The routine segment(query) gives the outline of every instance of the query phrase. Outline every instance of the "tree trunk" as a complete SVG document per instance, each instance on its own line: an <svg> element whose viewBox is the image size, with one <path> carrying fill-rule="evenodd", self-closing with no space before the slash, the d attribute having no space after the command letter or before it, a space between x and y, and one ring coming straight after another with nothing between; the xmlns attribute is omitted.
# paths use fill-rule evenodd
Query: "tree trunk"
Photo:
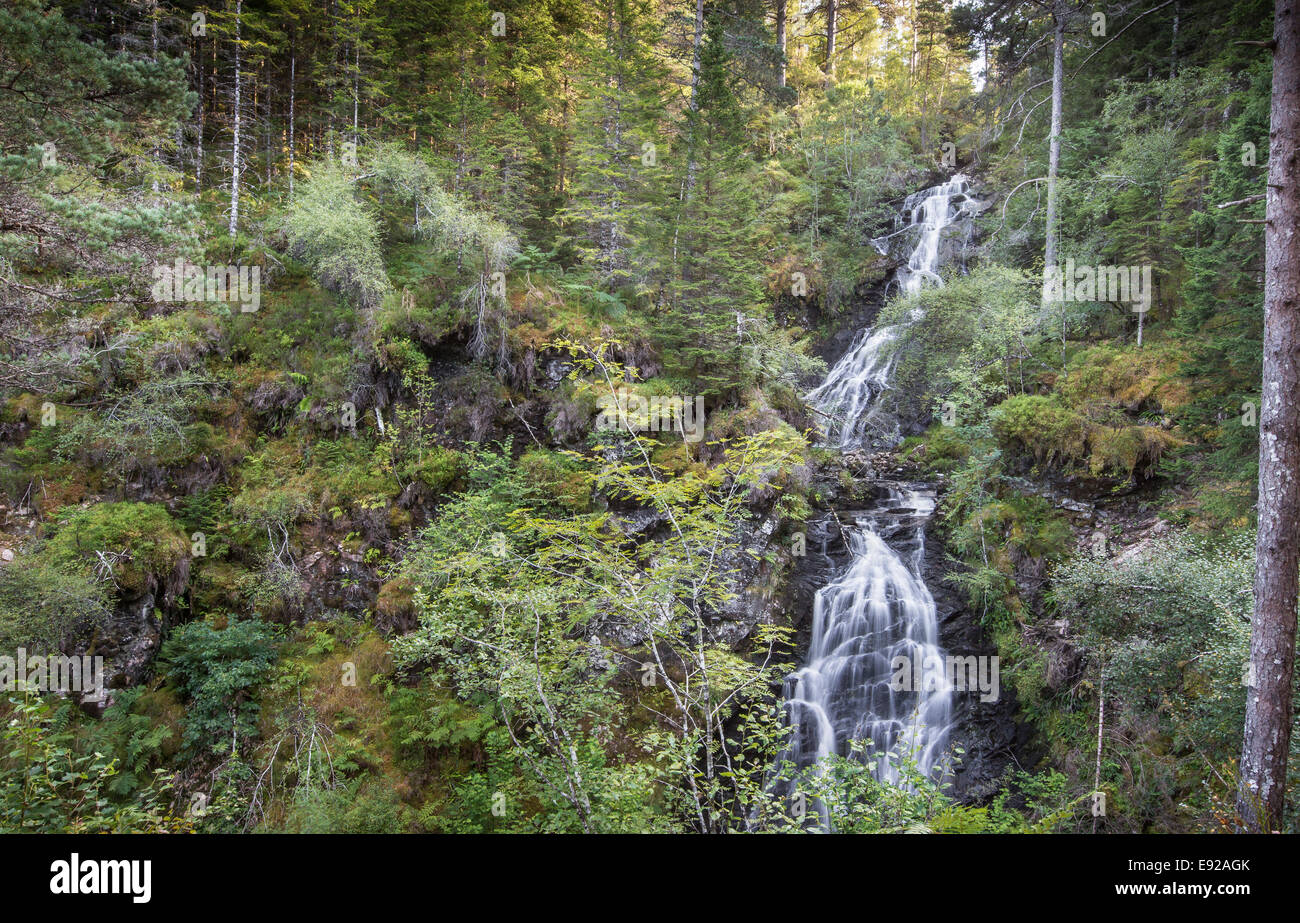
<svg viewBox="0 0 1300 923"><path fill-rule="evenodd" d="M700 77L702 46L704 30L704 0L696 0L692 61L690 108L692 112L698 111L698 89ZM698 127L693 120L690 129L691 135L688 146L687 174L683 195L683 199L694 190L697 170L695 133Z"/></svg>
<svg viewBox="0 0 1300 923"><path fill-rule="evenodd" d="M296 52L291 49L291 60L289 88L290 92L288 122L288 138L289 156L288 160L289 190L290 200L292 201L294 189L295 141L295 112L296 90L295 84L296 68Z"/></svg>
<svg viewBox="0 0 1300 923"><path fill-rule="evenodd" d="M909 23L912 32L911 41L911 47L909 57L909 81L908 85L910 89L913 84L915 79L916 65L918 49L918 39L916 23L916 5L915 0L911 1L909 9Z"/></svg>
<svg viewBox="0 0 1300 923"><path fill-rule="evenodd" d="M1258 523L1250 668L1237 809L1248 830L1259 832L1278 828L1283 813L1292 713L1292 692L1297 622L1297 585L1300 574L1300 299L1300 257L1296 249L1300 232L1300 164L1296 161L1300 139L1300 31L1295 0L1276 0L1265 245L1265 313L1262 399L1260 431Z"/></svg>
<svg viewBox="0 0 1300 923"><path fill-rule="evenodd" d="M1174 79L1177 75L1178 49L1178 39L1180 20L1180 6L1176 1L1174 5L1172 28L1170 78Z"/></svg>
<svg viewBox="0 0 1300 923"><path fill-rule="evenodd" d="M229 234L232 238L236 236L237 230L239 203L239 188L241 173L241 111L241 32L242 0L236 0L235 21L234 97L233 114L233 142L231 159L232 167L231 173Z"/></svg>
<svg viewBox="0 0 1300 923"><path fill-rule="evenodd" d="M1049 139L1049 157L1045 239L1045 267L1055 267L1057 260L1057 182L1060 154L1060 138L1062 126L1063 80L1063 53L1065 26L1065 11L1059 4L1053 11L1054 36L1051 123Z"/></svg>
<svg viewBox="0 0 1300 923"><path fill-rule="evenodd" d="M834 74L835 64L834 62L838 6L837 0L826 0L826 54L824 68L827 85Z"/></svg>
<svg viewBox="0 0 1300 923"><path fill-rule="evenodd" d="M1058 231L1057 200L1057 182L1060 154L1060 138L1062 126L1063 82L1063 52L1066 17L1066 11L1063 3L1058 2L1053 9L1053 22L1054 34L1051 123L1049 141L1049 165L1047 181L1047 201L1046 208L1044 272L1049 271L1058 265L1057 242ZM1060 330L1062 369L1064 373L1066 359L1067 305L1063 299L1060 305Z"/></svg>
<svg viewBox="0 0 1300 923"><path fill-rule="evenodd" d="M265 131L265 148L266 152L265 177L265 186L269 193L272 180L272 172L273 154L272 150L273 134L273 111L272 107L273 93L273 82L270 71L269 60L263 62L266 86L265 91L266 102L265 107L266 116Z"/></svg>
<svg viewBox="0 0 1300 923"><path fill-rule="evenodd" d="M784 88L787 84L787 61L786 57L787 45L787 0L777 0L776 9L776 37L779 56L778 67L778 85Z"/></svg>
<svg viewBox="0 0 1300 923"><path fill-rule="evenodd" d="M201 195L202 189L202 178L204 151L205 112L206 87L205 80L205 73L201 53L195 55L198 62L198 96L197 129L195 160L195 182L196 192Z"/></svg>
<svg viewBox="0 0 1300 923"><path fill-rule="evenodd" d="M692 58L691 81L690 108L695 111L698 107L697 98L701 64L701 55L704 27L704 0L696 0Z"/></svg>
<svg viewBox="0 0 1300 923"><path fill-rule="evenodd" d="M159 14L157 0L153 0L150 10L151 28L151 59L156 64L158 60L159 44L159 31L158 22ZM151 183L151 190L153 198L152 204L156 207L159 203L159 194L160 188L156 174ZM160 146L155 142L152 151L152 156L155 168L161 157Z"/></svg>

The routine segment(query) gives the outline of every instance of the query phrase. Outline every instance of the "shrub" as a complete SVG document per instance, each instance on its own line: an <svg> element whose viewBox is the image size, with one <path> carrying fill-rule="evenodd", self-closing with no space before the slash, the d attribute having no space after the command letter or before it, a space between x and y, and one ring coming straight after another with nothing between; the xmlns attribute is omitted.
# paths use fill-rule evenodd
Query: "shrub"
<svg viewBox="0 0 1300 923"><path fill-rule="evenodd" d="M1086 454L1087 422L1084 417L1050 397L1038 395L1016 395L999 404L990 414L990 424L993 433L1001 442L1031 453L1038 462L1052 463L1054 460L1066 464L1082 459Z"/></svg>
<svg viewBox="0 0 1300 923"><path fill-rule="evenodd" d="M97 570L102 577L110 577L120 589L132 593L144 592L154 582L169 575L188 555L189 543L165 508L157 504L122 502L118 503L102 503L73 511L62 517L45 550L51 562L61 567L78 569L85 574Z"/></svg>
<svg viewBox="0 0 1300 923"><path fill-rule="evenodd" d="M464 480L468 470L468 466L464 455L456 450L437 445L432 445L422 449L418 456L410 460L401 472L404 478L418 480L435 496L441 495L464 486Z"/></svg>
<svg viewBox="0 0 1300 923"><path fill-rule="evenodd" d="M100 752L82 753L76 748L73 734L67 730L70 701L55 707L49 700L10 698L11 712L0 734L0 833L82 833L189 832L191 824L168 809L171 782L157 775L145 783L132 785L129 800L116 801L111 791L120 773L119 763Z"/></svg>
<svg viewBox="0 0 1300 923"><path fill-rule="evenodd" d="M591 480L571 458L543 449L535 449L527 452L519 459L519 464L528 482L539 490L540 494L567 509L580 513L591 511Z"/></svg>
<svg viewBox="0 0 1300 923"><path fill-rule="evenodd" d="M293 205L281 222L292 255L306 264L324 287L349 297L360 307L370 309L377 307L391 286L383 265L378 224L372 213L356 198L353 180L334 164L322 160L312 165L312 179L301 186Z"/></svg>
<svg viewBox="0 0 1300 923"><path fill-rule="evenodd" d="M206 621L191 622L177 628L163 646L160 661L169 682L189 703L183 723L183 749L192 756L214 753L230 753L238 749L240 737L246 740L256 737L259 708L251 693L268 678L269 668L276 658L273 627L258 620L230 620L223 630Z"/></svg>
<svg viewBox="0 0 1300 923"><path fill-rule="evenodd" d="M1057 463L1068 468L1087 462L1087 470L1094 476L1109 474L1128 479L1153 475L1159 461L1170 448L1183 444L1182 440L1166 430L1141 424L1108 425L1089 421L1085 416L1064 405L1054 396L1018 395L1006 400L989 414L992 433L1006 446L1030 453L1038 463Z"/></svg>
<svg viewBox="0 0 1300 923"><path fill-rule="evenodd" d="M84 635L109 616L108 585L81 571L59 567L44 554L24 554L0 568L0 650L11 651L19 647L42 651L66 650L73 637Z"/></svg>
<svg viewBox="0 0 1300 923"><path fill-rule="evenodd" d="M1095 427L1090 438L1091 452L1089 464L1091 473L1095 475L1108 471L1131 478L1140 473L1144 476L1150 476L1156 469L1158 463L1166 451L1175 446L1181 445L1182 441L1170 433L1155 427L1139 425L1116 427Z"/></svg>

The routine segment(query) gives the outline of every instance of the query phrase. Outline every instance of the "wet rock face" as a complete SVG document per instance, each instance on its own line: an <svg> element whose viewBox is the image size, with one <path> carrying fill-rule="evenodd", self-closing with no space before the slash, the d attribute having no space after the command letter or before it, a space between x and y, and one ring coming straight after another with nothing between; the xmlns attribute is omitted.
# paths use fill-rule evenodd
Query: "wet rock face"
<svg viewBox="0 0 1300 923"><path fill-rule="evenodd" d="M95 646L94 653L106 657L106 685L112 688L128 688L143 681L161 644L162 627L155 613L156 596L151 592L121 603L106 624Z"/></svg>
<svg viewBox="0 0 1300 923"><path fill-rule="evenodd" d="M809 647L812 629L814 603L817 592L825 586L851 562L851 552L832 514L826 512L808 521L805 542L805 554L797 559L791 572L789 584L789 622L796 632L797 655L792 662L792 669L803 661Z"/></svg>
<svg viewBox="0 0 1300 923"><path fill-rule="evenodd" d="M119 602L110 616L98 625L94 635L70 652L75 656L103 657L103 695L98 695L98 690L87 689L82 693L73 693L84 711L97 717L114 702L114 691L139 685L149 677L163 640L163 623L158 617L156 606L162 601L151 591Z"/></svg>
<svg viewBox="0 0 1300 923"><path fill-rule="evenodd" d="M811 518L806 527L806 555L796 559L788 576L786 591L790 623L796 630L797 653L790 666L792 670L805 661L810 642L814 598L819 591L852 564L852 555L838 522L852 522L853 509L872 506L874 494L895 477L906 478L888 453L845 453L839 465L828 466L816 474L816 491L830 509ZM977 690L954 695L954 721L949 743L965 751L947 793L966 803L984 803L997 793L1007 769L1032 769L1042 757L1034 744L1032 727L1020 721L1015 692L999 681L997 699L984 702ZM921 576L935 601L940 645L947 655L993 657L997 648L981 626L979 613L968 607L964 596L945 581L954 565L932 518L925 530L924 554L921 560ZM851 485L840 479L841 466L853 475Z"/></svg>
<svg viewBox="0 0 1300 923"><path fill-rule="evenodd" d="M722 561L722 569L734 569L737 579L733 588L737 594L721 608L711 626L715 639L737 649L759 624L782 624L787 616L787 595L784 577L790 563L789 549L781 547L776 540L780 517L769 515L750 525L746 531L743 544ZM770 551L772 560L762 557Z"/></svg>
<svg viewBox="0 0 1300 923"><path fill-rule="evenodd" d="M958 692L954 698L954 726L949 743L965 751L956 769L950 794L962 802L975 803L986 801L998 792L1003 775L1010 769L1032 769L1042 757L1034 745L1032 728L1020 720L1015 692L1000 681L996 700L985 702L977 692ZM970 609L961 593L944 582L953 565L932 520L926 534L926 552L923 560L922 575L935 600L939 624L941 646L948 655L988 657L997 656L996 647L981 625L979 613Z"/></svg>

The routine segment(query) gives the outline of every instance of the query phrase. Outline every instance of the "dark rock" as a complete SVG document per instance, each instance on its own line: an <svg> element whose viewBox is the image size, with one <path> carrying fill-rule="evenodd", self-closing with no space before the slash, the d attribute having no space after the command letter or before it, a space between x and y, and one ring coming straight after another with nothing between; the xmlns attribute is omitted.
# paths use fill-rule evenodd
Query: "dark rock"
<svg viewBox="0 0 1300 923"><path fill-rule="evenodd" d="M959 693L954 697L955 721L950 744L965 751L956 767L950 794L963 802L974 803L986 801L998 792L1004 775L1010 769L1031 769L1042 758L1034 744L1033 728L1021 721L1015 692L1000 681L997 700L984 703L977 692ZM932 520L927 530L922 575L935 600L940 633L940 644L948 655L991 657L998 655L996 647L981 624L979 614L968 607L963 595L945 580L956 566Z"/></svg>

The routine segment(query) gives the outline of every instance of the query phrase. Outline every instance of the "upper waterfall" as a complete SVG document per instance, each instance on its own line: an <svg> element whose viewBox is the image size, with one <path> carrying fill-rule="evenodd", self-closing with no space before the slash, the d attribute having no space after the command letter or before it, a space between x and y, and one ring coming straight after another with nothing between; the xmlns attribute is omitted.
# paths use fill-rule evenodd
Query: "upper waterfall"
<svg viewBox="0 0 1300 923"><path fill-rule="evenodd" d="M863 329L845 354L830 371L823 383L807 395L806 400L829 418L826 428L826 441L845 449L876 443L887 446L897 441L899 433L897 419L878 408L880 395L887 391L896 356L892 346L900 331L898 324ZM964 196L969 180L959 173L946 182L908 195L899 217L902 228L872 243L884 253L891 238L904 235L916 237L906 263L898 267L889 285L909 294L920 290L927 282L942 286L939 274L943 258L942 233L964 212L953 200Z"/></svg>

